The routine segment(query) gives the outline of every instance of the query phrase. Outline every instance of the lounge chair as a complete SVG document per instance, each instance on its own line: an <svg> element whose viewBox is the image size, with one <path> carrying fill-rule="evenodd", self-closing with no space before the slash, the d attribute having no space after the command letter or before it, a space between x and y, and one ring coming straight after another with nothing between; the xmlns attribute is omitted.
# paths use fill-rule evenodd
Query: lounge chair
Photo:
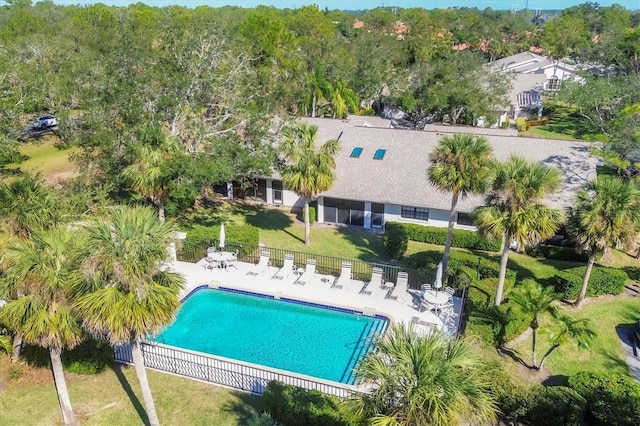
<svg viewBox="0 0 640 426"><path fill-rule="evenodd" d="M298 277L294 284L305 285L309 281L315 277L316 261L315 259L307 259L306 267L304 273Z"/></svg>
<svg viewBox="0 0 640 426"><path fill-rule="evenodd" d="M295 267L294 264L294 254L285 254L284 258L284 262L282 267L272 278L281 280L288 277L293 271Z"/></svg>
<svg viewBox="0 0 640 426"><path fill-rule="evenodd" d="M350 262L342 262L341 272L339 277L336 280L331 287L335 289L340 289L344 287L344 286L348 286L351 282L352 277L351 268L352 266Z"/></svg>
<svg viewBox="0 0 640 426"><path fill-rule="evenodd" d="M265 272L269 268L270 264L269 260L270 256L270 252L262 252L258 262L246 275L257 276Z"/></svg>
<svg viewBox="0 0 640 426"><path fill-rule="evenodd" d="M370 281L365 285L361 291L361 293L368 295L377 294L375 295L380 295L382 291L382 286L383 282L382 277L383 272L382 268L374 267L372 271L372 275Z"/></svg>
<svg viewBox="0 0 640 426"><path fill-rule="evenodd" d="M397 280L392 292L390 296L392 298L400 298L401 300L405 299L408 294L409 287L408 280L408 273L404 271L400 271L397 275ZM393 294L398 291L402 293L398 295Z"/></svg>

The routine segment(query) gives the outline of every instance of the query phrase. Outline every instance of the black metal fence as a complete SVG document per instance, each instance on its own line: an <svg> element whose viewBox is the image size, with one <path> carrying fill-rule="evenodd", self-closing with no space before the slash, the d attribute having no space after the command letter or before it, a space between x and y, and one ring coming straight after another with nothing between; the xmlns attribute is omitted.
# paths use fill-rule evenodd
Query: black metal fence
<svg viewBox="0 0 640 426"><path fill-rule="evenodd" d="M410 288L419 289L422 283L433 283L436 271L403 268L394 265L371 263L358 260L306 253L283 249L266 247L247 247L235 244L226 244L225 251L238 251L238 260L251 263L258 263L261 252L266 251L270 253L270 261L272 266L283 267L285 254L292 254L294 258L294 264L296 268L304 268L308 259L316 259L316 271L321 274L339 276L343 261L351 261L353 279L366 281L371 278L372 269L377 266L383 270L383 281L397 283L397 274L401 271L407 271ZM204 243L200 246L181 249L178 253L179 260L192 262L196 262L206 256L208 246L215 246L215 240L211 240L211 244Z"/></svg>
<svg viewBox="0 0 640 426"><path fill-rule="evenodd" d="M305 376L300 376L281 371L244 363L200 353L158 344L143 342L141 345L145 366L153 369L218 384L260 395L264 392L268 383L273 380L310 390L316 390L326 394L333 395L343 398L358 392L355 388L350 386ZM117 362L131 364L133 360L130 345L124 345L114 348L114 357Z"/></svg>

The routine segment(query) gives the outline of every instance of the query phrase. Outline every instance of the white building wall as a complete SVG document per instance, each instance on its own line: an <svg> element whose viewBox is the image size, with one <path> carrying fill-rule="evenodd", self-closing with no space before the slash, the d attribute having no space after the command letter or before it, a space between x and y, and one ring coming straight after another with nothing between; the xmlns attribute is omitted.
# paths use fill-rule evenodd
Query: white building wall
<svg viewBox="0 0 640 426"><path fill-rule="evenodd" d="M290 206L294 207L303 208L304 206L304 200L298 196L295 192L285 189L283 189L283 206Z"/></svg>

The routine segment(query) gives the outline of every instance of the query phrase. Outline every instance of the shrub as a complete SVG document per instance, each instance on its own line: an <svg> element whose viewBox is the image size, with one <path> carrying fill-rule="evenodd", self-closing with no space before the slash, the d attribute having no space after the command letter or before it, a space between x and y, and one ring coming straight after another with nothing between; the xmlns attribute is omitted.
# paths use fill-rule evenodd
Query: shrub
<svg viewBox="0 0 640 426"><path fill-rule="evenodd" d="M526 130L527 130L532 127L540 126L548 124L549 120L548 117L543 117L542 119L536 120L538 119L531 120L527 120L526 123Z"/></svg>
<svg viewBox="0 0 640 426"><path fill-rule="evenodd" d="M390 222L385 225L385 233L383 243L386 251L389 256L394 259L398 259L402 257L408 248L408 243L409 239L403 225L399 223Z"/></svg>
<svg viewBox="0 0 640 426"><path fill-rule="evenodd" d="M339 402L336 397L325 395L318 391L304 389L274 381L270 381L262 397L264 409L277 421L288 426L305 426L309 425L326 426L345 426L350 423L342 416L339 407Z"/></svg>
<svg viewBox="0 0 640 426"><path fill-rule="evenodd" d="M520 420L526 424L534 426L578 426L582 424L586 412L587 404L586 400L574 390L570 388L562 386L553 386L549 387L541 386L537 386L529 392L526 412Z"/></svg>
<svg viewBox="0 0 640 426"><path fill-rule="evenodd" d="M113 351L110 345L106 341L89 339L84 341L74 349L63 351L61 356L63 367L66 370L78 374L96 374L102 372L113 363ZM46 368L50 368L50 357L48 349L37 346L26 345L22 351L22 355L27 362L38 367Z"/></svg>
<svg viewBox="0 0 640 426"><path fill-rule="evenodd" d="M516 127L519 132L526 131L528 128L526 119L523 117L517 117L515 121L516 123Z"/></svg>
<svg viewBox="0 0 640 426"><path fill-rule="evenodd" d="M588 260L586 255L583 253L578 253L575 248L541 244L535 247L527 247L525 250L528 255L536 257L540 257L550 259L579 262L585 262Z"/></svg>
<svg viewBox="0 0 640 426"><path fill-rule="evenodd" d="M586 399L588 414L599 424L605 424L615 426L628 426L640 424L640 384L634 382L629 378L613 374L598 374L586 372L579 372L569 377L569 386Z"/></svg>
<svg viewBox="0 0 640 426"><path fill-rule="evenodd" d="M220 226L208 226L196 225L187 230L187 238L183 241L179 256L181 260L192 261L200 260L205 255L207 247L213 246L218 242ZM229 247L238 247L239 251L238 257L244 256L248 250L252 250L259 245L259 229L251 225L225 225L226 240Z"/></svg>
<svg viewBox="0 0 640 426"><path fill-rule="evenodd" d="M459 229L454 229L452 243L453 247L463 248L488 251L499 251L501 243L487 238L474 231L463 230ZM401 226L405 229L408 239L412 241L421 242L439 245L445 245L447 233L447 228L441 227L436 227L393 222L393 223Z"/></svg>
<svg viewBox="0 0 640 426"><path fill-rule="evenodd" d="M504 121L502 122L501 127L503 129L508 129L510 124L510 117L506 117Z"/></svg>
<svg viewBox="0 0 640 426"><path fill-rule="evenodd" d="M264 412L260 414L255 414L248 422L245 426L281 426L281 424L274 420L269 412Z"/></svg>
<svg viewBox="0 0 640 426"><path fill-rule="evenodd" d="M616 295L621 294L624 289L624 285L628 278L627 274L622 270L595 265L592 270L587 291L587 296L594 297L605 294L609 294ZM562 297L566 299L573 299L577 297L581 288L586 270L586 266L582 266L564 270L557 273L553 280L557 292L562 294Z"/></svg>

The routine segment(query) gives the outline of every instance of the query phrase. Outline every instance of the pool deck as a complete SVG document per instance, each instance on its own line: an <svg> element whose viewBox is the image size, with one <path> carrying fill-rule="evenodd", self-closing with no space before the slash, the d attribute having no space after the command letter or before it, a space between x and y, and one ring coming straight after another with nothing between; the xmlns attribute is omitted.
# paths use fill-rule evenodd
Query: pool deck
<svg viewBox="0 0 640 426"><path fill-rule="evenodd" d="M317 274L303 285L294 283L298 277L293 271L282 279L272 278L280 269L270 266L257 275L248 275L250 271L255 271L255 264L236 261L233 266L225 269L217 268L207 268L207 262L203 259L196 263L177 261L173 270L185 276L186 284L182 294L182 298L195 288L204 285L215 288L224 287L279 297L285 297L303 301L355 310L367 315L379 314L389 318L394 323L410 324L415 331L422 334L428 334L433 327L453 335L457 330L462 301L457 297L453 297L454 313L442 319L429 310L420 313L415 304L419 306L420 296L419 290L394 289L389 298L386 290L373 287L370 294L360 293L366 282L354 280L341 288L331 288L337 277Z"/></svg>

